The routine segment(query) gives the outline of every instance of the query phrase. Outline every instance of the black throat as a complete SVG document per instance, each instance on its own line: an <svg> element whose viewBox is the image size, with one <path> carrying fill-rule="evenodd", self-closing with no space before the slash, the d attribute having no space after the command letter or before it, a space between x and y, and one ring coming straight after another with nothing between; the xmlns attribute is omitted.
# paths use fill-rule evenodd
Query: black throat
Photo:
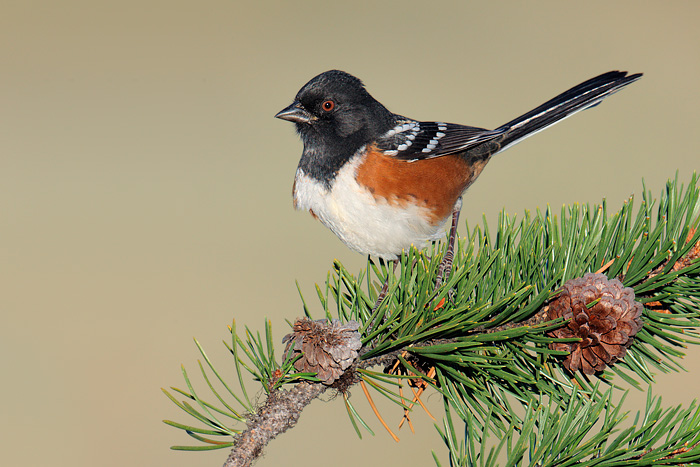
<svg viewBox="0 0 700 467"><path fill-rule="evenodd" d="M362 132L343 138L333 138L325 137L307 128L305 132L300 132L304 145L304 149L298 167L308 176L324 184L327 189L331 188L332 183L342 166L346 163L364 146L371 142L372 138Z"/></svg>

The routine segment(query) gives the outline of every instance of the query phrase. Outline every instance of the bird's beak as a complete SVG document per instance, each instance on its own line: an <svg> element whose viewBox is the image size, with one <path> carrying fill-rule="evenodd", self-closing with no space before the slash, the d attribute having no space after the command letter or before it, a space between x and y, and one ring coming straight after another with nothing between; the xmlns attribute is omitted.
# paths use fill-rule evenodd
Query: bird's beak
<svg viewBox="0 0 700 467"><path fill-rule="evenodd" d="M309 123L317 118L311 114L298 102L295 102L289 106L276 114L275 117L285 120L297 123Z"/></svg>

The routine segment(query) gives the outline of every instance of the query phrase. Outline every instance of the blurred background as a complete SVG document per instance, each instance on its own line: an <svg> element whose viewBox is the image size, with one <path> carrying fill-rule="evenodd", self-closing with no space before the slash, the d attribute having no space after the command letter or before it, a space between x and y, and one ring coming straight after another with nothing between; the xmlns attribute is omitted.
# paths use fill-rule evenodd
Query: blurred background
<svg viewBox="0 0 700 467"><path fill-rule="evenodd" d="M277 342L289 330L285 322L303 314L295 280L317 314L314 283L322 283L335 257L357 272L366 258L351 252L318 222L292 209L291 186L301 147L292 125L272 118L310 77L328 69L341 68L363 79L371 93L393 111L416 118L494 128L595 74L615 69L646 73L643 79L596 107L552 128L494 159L466 196L461 220L495 219L501 208L514 215L540 207L608 200L612 209L641 190L642 178L655 195L677 171L684 182L700 167L699 146L700 2L591 1L581 5L567 2L375 2L95 1L33 2L4 0L0 9L0 288L1 445L5 465L104 466L140 465L215 466L223 463L229 450L198 454L170 451L170 445L191 443L186 434L162 424L161 419L194 422L163 396L159 387L183 386L180 364L197 374L195 336L226 375L234 373L222 341L232 320L262 331L265 316L272 321ZM414 416L417 434L402 430L400 444L390 441L356 390L354 400L378 435L357 440L341 401L330 396L309 406L297 427L272 443L258 465L350 466L358 463L432 465L430 449L447 458L430 420L420 412ZM665 405L687 404L695 397L700 376L700 348L691 348L685 364L690 372L658 376L655 392L663 395ZM637 409L646 394L634 392L628 408ZM400 414L389 405L384 417L399 422ZM439 409L438 396L427 401Z"/></svg>

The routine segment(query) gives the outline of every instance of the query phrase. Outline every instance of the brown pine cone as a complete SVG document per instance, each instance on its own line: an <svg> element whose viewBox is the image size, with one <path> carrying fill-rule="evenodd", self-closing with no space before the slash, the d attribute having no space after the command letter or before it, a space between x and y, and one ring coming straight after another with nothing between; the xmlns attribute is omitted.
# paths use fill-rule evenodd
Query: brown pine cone
<svg viewBox="0 0 700 467"><path fill-rule="evenodd" d="M339 320L334 320L330 323L324 319L315 321L305 318L300 318L294 323L293 332L283 337L283 342L287 342L285 354L292 350L292 358L298 354L302 355L294 364L295 368L301 372L317 373L317 377L325 384L329 385L339 378L348 367L356 360L358 355L357 351L362 347L358 330L360 325L355 321L350 321L342 326Z"/></svg>
<svg viewBox="0 0 700 467"><path fill-rule="evenodd" d="M583 339L579 342L561 343L550 343L550 349L570 352L563 363L568 370L574 372L580 370L589 375L604 370L607 365L611 365L624 357L627 349L632 344L633 336L643 328L641 318L643 306L634 300L635 296L632 289L623 287L622 283L616 279L610 280L603 274L586 273L584 277L570 280L565 283L560 294L549 306L549 319L556 319L562 317L570 321L563 326L549 333L550 337L565 338L577 337ZM596 303L588 308L591 303Z"/></svg>

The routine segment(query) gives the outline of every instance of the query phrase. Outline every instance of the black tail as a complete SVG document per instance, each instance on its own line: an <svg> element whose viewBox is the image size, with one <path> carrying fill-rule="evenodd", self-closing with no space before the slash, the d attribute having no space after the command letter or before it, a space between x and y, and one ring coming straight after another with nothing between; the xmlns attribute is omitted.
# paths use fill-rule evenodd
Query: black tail
<svg viewBox="0 0 700 467"><path fill-rule="evenodd" d="M503 125L496 130L504 130L503 140L498 141L501 145L501 151L546 128L578 112L597 105L605 98L642 77L642 73L627 76L627 72L611 71L598 76L576 86L523 115Z"/></svg>

